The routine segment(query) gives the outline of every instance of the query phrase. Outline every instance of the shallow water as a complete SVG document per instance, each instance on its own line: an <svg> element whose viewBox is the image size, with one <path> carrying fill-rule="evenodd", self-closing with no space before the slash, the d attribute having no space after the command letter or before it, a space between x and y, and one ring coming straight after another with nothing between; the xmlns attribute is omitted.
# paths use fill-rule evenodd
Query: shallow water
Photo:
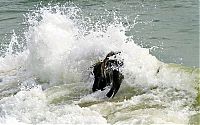
<svg viewBox="0 0 200 125"><path fill-rule="evenodd" d="M94 1L74 1L74 3L64 3L58 4L58 0L48 5L48 1L41 4L37 1L25 1L19 0L14 2L10 1L1 1L0 5L1 9L2 25L0 26L2 35L0 65L0 122L4 124L37 124L48 123L54 124L58 123L75 124L191 124L199 124L199 113L200 97L199 86L200 80L198 64L198 32L196 27L198 20L194 14L198 15L195 2L150 1ZM121 57L124 61L124 66L122 71L125 77L119 91L113 99L109 99L105 97L109 87L103 91L99 91L92 93L93 76L91 74L91 65L104 58L106 54L111 51L122 51ZM167 62L182 63L188 67L177 64L171 64ZM182 31L188 28L190 26L191 30ZM187 12L188 13L182 13L181 9ZM169 14L168 17L162 14ZM186 53L184 48L188 48ZM174 10L173 13L168 10ZM9 19L6 15L10 15Z"/></svg>

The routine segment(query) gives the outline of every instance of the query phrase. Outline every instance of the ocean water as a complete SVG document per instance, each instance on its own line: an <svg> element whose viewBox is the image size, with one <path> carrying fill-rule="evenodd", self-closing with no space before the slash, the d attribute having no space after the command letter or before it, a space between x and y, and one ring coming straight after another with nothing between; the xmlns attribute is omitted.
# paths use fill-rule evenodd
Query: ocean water
<svg viewBox="0 0 200 125"><path fill-rule="evenodd" d="M0 7L0 96L0 123L5 124L114 124L200 124L200 99L199 40L199 11L198 7L199 1L195 0L152 0L148 1L144 0L76 0L68 2L60 0L61 1L17 0L0 0ZM91 73L91 65L103 59L109 51L122 51L121 57L124 61L124 66L122 70L124 77L120 90L113 99L106 98L105 95L108 91L109 87L104 90L93 93L91 89L94 79Z"/></svg>

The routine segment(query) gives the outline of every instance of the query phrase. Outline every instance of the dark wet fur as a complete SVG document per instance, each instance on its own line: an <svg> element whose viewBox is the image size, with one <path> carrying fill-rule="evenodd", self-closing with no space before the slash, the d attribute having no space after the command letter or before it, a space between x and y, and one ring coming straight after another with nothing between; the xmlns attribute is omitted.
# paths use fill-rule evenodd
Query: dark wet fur
<svg viewBox="0 0 200 125"><path fill-rule="evenodd" d="M97 91L98 90L104 90L104 89L106 86L107 85L106 80L103 76L102 78L101 69L101 62L97 63L94 67L93 72L95 81L94 79L93 89L92 87L93 92Z"/></svg>
<svg viewBox="0 0 200 125"><path fill-rule="evenodd" d="M112 56L118 53L110 52L106 57L103 62L99 62L95 64L93 69L94 79L94 83L92 89L93 93L94 92L98 90L104 90L105 87L111 85L111 90L110 88L109 92L105 95L110 98L110 97L114 97L116 93L117 93L119 89L121 84L124 77L120 71L119 70L119 66L120 68L123 64L123 62L116 60L109 60L108 56L109 57ZM114 69L110 68L114 65L118 68ZM104 69L106 66L108 70Z"/></svg>
<svg viewBox="0 0 200 125"><path fill-rule="evenodd" d="M110 98L112 96L113 98L118 91L120 87L122 80L124 77L123 76L119 71L115 70L113 72L113 82L112 86L110 90L106 95L106 96Z"/></svg>

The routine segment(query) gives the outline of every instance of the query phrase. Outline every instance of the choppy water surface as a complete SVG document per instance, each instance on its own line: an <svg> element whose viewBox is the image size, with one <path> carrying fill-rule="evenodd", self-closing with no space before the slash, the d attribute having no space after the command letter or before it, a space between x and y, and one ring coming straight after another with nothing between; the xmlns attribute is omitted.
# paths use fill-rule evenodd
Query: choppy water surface
<svg viewBox="0 0 200 125"><path fill-rule="evenodd" d="M199 58L198 21L198 1L144 1L140 0L132 1L128 0L124 1L85 1L81 0L70 2L57 1L47 2L19 0L11 1L0 1L0 35L1 41L0 74L0 122L6 124L31 124L44 123L93 124L189 124L199 124L200 111L199 113L200 98L199 85L200 80L198 64ZM109 51L121 51L124 64L123 73L125 78L119 91L113 99L106 99L105 94L110 88L92 93L91 89L93 82L90 66L99 60L103 59ZM169 64L173 62L184 64Z"/></svg>

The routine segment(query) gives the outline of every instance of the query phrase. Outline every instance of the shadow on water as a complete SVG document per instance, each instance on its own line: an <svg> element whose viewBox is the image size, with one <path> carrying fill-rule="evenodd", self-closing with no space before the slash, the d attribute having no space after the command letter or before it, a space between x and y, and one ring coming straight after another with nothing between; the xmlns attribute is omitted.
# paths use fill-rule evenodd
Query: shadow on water
<svg viewBox="0 0 200 125"><path fill-rule="evenodd" d="M91 106L95 104L98 104L106 102L122 102L127 99L127 100L134 96L144 94L144 92L134 87L126 86L122 86L119 91L115 96L114 98L106 99L105 100L93 101L82 102L78 104L80 107L87 107Z"/></svg>

